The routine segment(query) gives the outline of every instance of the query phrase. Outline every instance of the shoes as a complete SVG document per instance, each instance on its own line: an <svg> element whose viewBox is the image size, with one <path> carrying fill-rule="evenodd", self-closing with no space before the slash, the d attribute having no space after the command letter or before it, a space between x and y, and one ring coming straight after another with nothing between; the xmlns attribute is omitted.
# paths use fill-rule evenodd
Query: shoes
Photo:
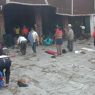
<svg viewBox="0 0 95 95"><path fill-rule="evenodd" d="M9 85L10 84L5 84L4 86L6 89Z"/></svg>

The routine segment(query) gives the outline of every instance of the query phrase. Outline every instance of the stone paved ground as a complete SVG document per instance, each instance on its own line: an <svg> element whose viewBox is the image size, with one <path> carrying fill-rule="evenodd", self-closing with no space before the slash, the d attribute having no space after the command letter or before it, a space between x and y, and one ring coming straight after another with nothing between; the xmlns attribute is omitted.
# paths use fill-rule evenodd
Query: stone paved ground
<svg viewBox="0 0 95 95"><path fill-rule="evenodd" d="M93 42L94 41L90 40L88 41L76 41L74 44L74 50L73 52L68 52L59 57L55 58L51 58L51 55L45 53L44 51L48 49L52 50L56 50L55 46L44 47L40 46L37 49L38 54L37 57L33 57L31 47L28 47L27 52L28 53L24 56L19 55L21 54L16 53L17 50L15 49L9 49L11 50L10 54L11 56L15 54L15 57L11 57L12 61L11 74L11 78L9 87L0 90L0 95L95 95L95 52L89 51L85 51L85 54L83 53L76 54L74 51L76 50L80 50L83 47L94 49ZM27 80L29 85L28 87L18 87L17 84L17 80L23 78ZM62 47L66 48L66 42L64 42L64 46Z"/></svg>

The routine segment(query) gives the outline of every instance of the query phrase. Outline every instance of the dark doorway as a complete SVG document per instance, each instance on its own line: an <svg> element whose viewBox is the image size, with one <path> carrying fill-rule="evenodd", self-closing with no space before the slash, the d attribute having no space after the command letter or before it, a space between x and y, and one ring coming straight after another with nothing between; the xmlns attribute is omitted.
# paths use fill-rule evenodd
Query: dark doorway
<svg viewBox="0 0 95 95"><path fill-rule="evenodd" d="M51 7L46 7L48 8L43 8L42 13L42 22L43 30L42 28L43 34L46 38L47 37L51 37L51 39L54 33L55 24L56 20L55 15L56 13L55 8Z"/></svg>
<svg viewBox="0 0 95 95"><path fill-rule="evenodd" d="M29 28L33 26L35 22L34 7L31 7L22 5L8 4L9 5L5 5L3 10L5 25L5 30L7 34L15 35L14 34L14 27L18 26L16 25L20 26L20 28L24 27L22 26L25 25Z"/></svg>
<svg viewBox="0 0 95 95"><path fill-rule="evenodd" d="M32 27L34 27L35 23L35 18L36 12L37 12L39 11L42 18L42 29L43 35L47 36L48 35L49 35L51 31L52 34L53 29L53 25L55 22L54 18L55 14L55 8L54 8L50 6L31 6L27 5L13 4L8 4L4 6L3 10L5 25L5 30L7 34L10 34L14 36L14 27L17 25L21 26L20 27L21 29L23 25L25 25L30 29Z"/></svg>
<svg viewBox="0 0 95 95"><path fill-rule="evenodd" d="M80 38L82 35L80 26L82 25L86 27L85 31L86 33L90 33L89 29L90 31L90 25L89 20L90 22L89 17L83 16L78 16L76 17L69 17L69 23L73 24L72 25L72 29L73 28L75 34L75 38Z"/></svg>

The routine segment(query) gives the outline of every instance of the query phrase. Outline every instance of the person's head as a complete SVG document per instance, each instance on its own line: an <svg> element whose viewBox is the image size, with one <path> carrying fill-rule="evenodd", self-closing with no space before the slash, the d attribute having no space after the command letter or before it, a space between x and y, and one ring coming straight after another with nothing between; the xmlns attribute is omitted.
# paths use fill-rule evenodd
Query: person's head
<svg viewBox="0 0 95 95"><path fill-rule="evenodd" d="M57 28L60 26L57 24L56 27Z"/></svg>
<svg viewBox="0 0 95 95"><path fill-rule="evenodd" d="M15 28L19 28L19 24L18 26L17 24Z"/></svg>
<svg viewBox="0 0 95 95"><path fill-rule="evenodd" d="M68 29L72 28L72 25L70 24L68 24Z"/></svg>
<svg viewBox="0 0 95 95"><path fill-rule="evenodd" d="M85 30L85 26L81 26L81 29L84 30Z"/></svg>
<svg viewBox="0 0 95 95"><path fill-rule="evenodd" d="M57 23L56 28L57 29L61 29L61 25L60 27Z"/></svg>
<svg viewBox="0 0 95 95"><path fill-rule="evenodd" d="M37 24L34 24L35 29L37 26Z"/></svg>
<svg viewBox="0 0 95 95"><path fill-rule="evenodd" d="M73 26L70 24L68 24L68 27L71 28Z"/></svg>

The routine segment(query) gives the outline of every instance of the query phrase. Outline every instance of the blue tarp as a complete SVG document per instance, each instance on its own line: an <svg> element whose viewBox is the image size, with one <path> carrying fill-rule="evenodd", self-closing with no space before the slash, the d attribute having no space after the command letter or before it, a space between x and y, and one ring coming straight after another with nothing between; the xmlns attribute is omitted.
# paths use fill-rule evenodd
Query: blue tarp
<svg viewBox="0 0 95 95"><path fill-rule="evenodd" d="M44 45L48 46L53 44L53 40L51 38L47 37L44 41L43 39L43 45Z"/></svg>

